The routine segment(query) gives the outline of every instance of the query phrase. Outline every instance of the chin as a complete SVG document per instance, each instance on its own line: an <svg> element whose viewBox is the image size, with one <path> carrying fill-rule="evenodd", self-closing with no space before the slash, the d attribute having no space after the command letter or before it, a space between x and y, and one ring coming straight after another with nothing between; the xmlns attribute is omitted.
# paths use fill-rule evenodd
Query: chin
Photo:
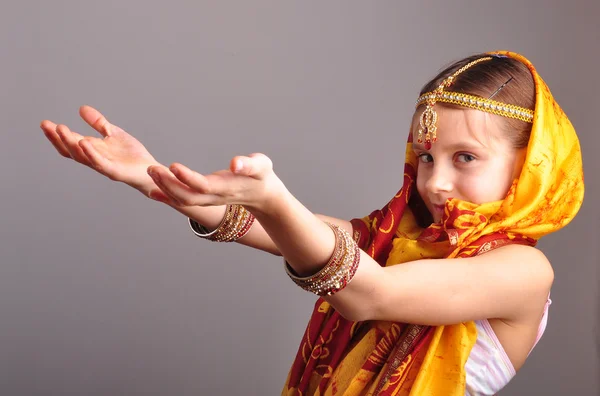
<svg viewBox="0 0 600 396"><path fill-rule="evenodd" d="M435 210L430 210L430 213L434 223L440 223L442 219L443 215L439 210L433 209Z"/></svg>

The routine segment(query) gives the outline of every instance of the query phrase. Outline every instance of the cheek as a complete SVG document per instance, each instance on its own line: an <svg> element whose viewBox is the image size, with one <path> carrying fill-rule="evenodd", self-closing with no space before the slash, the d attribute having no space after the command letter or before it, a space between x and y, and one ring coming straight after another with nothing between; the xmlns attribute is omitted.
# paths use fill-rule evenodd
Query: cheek
<svg viewBox="0 0 600 396"><path fill-rule="evenodd" d="M498 177L498 182L496 188L497 188L496 195L496 200L503 200L506 196L508 192L509 191L514 179L512 172L508 171L510 172L506 174L504 179ZM516 177L518 178L518 174Z"/></svg>
<svg viewBox="0 0 600 396"><path fill-rule="evenodd" d="M526 148L518 150L513 161L513 171L512 178L513 180L519 178L523 168L526 158Z"/></svg>
<svg viewBox="0 0 600 396"><path fill-rule="evenodd" d="M461 181L457 189L459 194L463 196L465 200L476 204L480 204L497 201L504 199L512 181L511 175L503 169L488 169L487 171L471 175L464 175L460 179Z"/></svg>
<svg viewBox="0 0 600 396"><path fill-rule="evenodd" d="M463 175L456 187L457 198L460 198L466 201L477 204L481 204L489 201L490 196L494 195L490 188L490 180L488 177L479 175L473 176Z"/></svg>
<svg viewBox="0 0 600 396"><path fill-rule="evenodd" d="M519 163L514 163L519 159L515 158L510 158L503 162L497 164L496 169L493 186L490 190L494 190L495 200L500 200L504 199L512 184L514 179L519 177L521 167Z"/></svg>
<svg viewBox="0 0 600 396"><path fill-rule="evenodd" d="M416 187L419 194L422 198L425 197L425 191L426 177L425 172L422 171L417 173L416 183Z"/></svg>

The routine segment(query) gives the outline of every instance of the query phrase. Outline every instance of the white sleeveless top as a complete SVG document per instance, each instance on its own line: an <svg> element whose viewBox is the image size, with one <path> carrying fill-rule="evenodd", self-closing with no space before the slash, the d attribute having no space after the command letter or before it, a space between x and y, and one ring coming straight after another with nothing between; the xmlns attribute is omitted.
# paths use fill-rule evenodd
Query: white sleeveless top
<svg viewBox="0 0 600 396"><path fill-rule="evenodd" d="M511 379L515 376L516 372L511 362L494 332L488 320L479 320L475 322L477 330L477 340L473 347L465 366L466 372L466 396L481 396L494 395L507 385ZM538 342L544 332L547 323L548 307L552 302L549 297L538 330L538 334L534 345L529 353Z"/></svg>

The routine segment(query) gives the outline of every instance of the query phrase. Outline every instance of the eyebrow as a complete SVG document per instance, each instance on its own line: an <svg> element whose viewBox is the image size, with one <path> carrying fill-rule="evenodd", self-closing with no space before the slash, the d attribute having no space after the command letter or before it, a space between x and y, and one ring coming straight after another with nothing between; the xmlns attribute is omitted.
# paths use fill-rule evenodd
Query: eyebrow
<svg viewBox="0 0 600 396"><path fill-rule="evenodd" d="M446 147L451 151L470 150L474 150L484 148L484 146L479 144L475 144L464 142L458 142L452 144ZM413 149L421 150L426 151L424 145L419 143L413 143Z"/></svg>

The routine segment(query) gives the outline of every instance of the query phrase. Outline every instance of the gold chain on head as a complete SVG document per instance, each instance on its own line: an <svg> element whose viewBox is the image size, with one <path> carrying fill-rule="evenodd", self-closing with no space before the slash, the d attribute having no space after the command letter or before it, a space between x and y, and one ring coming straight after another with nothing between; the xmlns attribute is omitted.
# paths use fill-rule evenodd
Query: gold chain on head
<svg viewBox="0 0 600 396"><path fill-rule="evenodd" d="M480 62L493 59L493 57L482 57L467 64L457 70L443 81L434 91L425 93L418 98L416 105L417 109L422 103L427 105L420 117L417 142L422 143L424 138L426 149L430 149L432 143L437 141L437 114L434 108L435 102L441 102L454 104L524 121L532 123L534 112L529 109L514 105L507 104L489 99L468 94L446 91L453 83L457 76L469 68Z"/></svg>

